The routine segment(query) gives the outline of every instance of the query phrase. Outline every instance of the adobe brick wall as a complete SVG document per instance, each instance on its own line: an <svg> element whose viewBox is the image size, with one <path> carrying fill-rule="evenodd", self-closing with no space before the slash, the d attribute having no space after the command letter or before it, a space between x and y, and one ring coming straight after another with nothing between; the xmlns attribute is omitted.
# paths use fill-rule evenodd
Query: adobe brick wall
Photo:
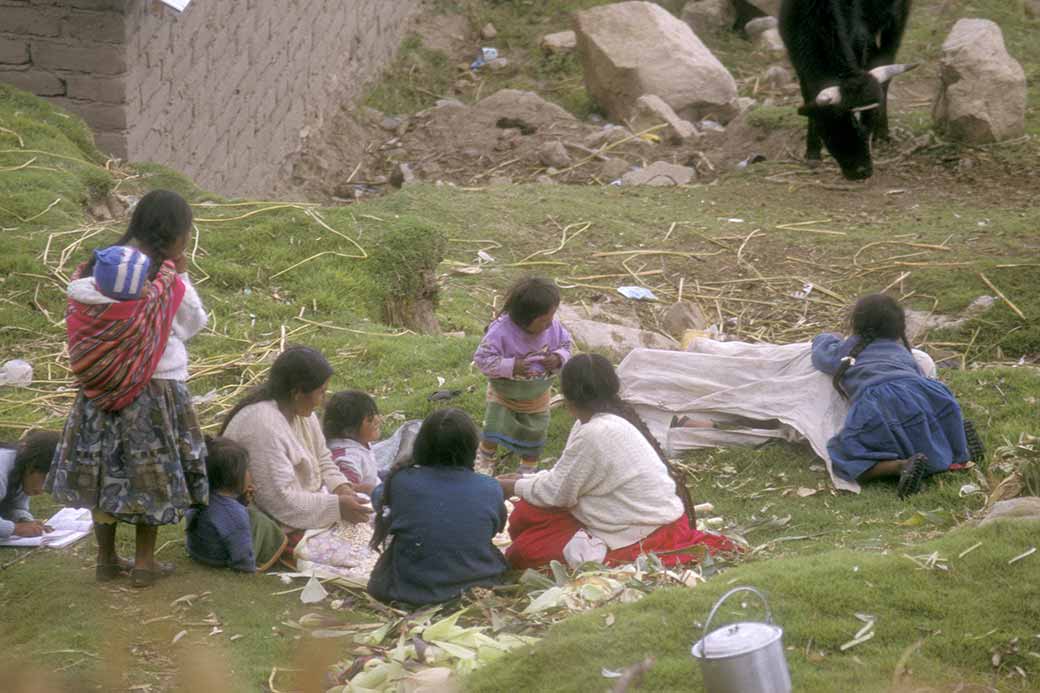
<svg viewBox="0 0 1040 693"><path fill-rule="evenodd" d="M229 195L259 194L275 188L277 179L287 176L286 159L300 147L302 129L319 124L324 113L358 94L361 88L392 57L420 0L194 0L182 15L154 0L0 0L0 80L36 93L81 116L91 125L100 148L122 158L157 161L185 172L204 187Z"/></svg>

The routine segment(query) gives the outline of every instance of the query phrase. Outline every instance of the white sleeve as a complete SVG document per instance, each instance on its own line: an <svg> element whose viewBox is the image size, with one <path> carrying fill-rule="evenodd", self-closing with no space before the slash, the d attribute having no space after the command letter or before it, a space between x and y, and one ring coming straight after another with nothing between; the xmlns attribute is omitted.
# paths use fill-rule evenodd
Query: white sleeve
<svg viewBox="0 0 1040 693"><path fill-rule="evenodd" d="M183 273L179 275L184 284L185 292L181 303L175 315L172 325L172 333L186 343L205 327L208 321L208 316L199 296L187 273Z"/></svg>

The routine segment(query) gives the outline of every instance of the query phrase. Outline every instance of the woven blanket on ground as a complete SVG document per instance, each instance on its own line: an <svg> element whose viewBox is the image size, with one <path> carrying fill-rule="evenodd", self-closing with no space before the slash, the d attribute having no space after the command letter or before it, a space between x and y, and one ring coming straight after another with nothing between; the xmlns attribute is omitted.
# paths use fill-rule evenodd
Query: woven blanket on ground
<svg viewBox="0 0 1040 693"><path fill-rule="evenodd" d="M800 343L785 345L755 344L697 339L690 346L688 352L636 349L629 353L618 368L623 398L633 405L658 440L673 454L687 449L736 445L759 445L774 439L805 440L825 462L835 488L859 493L859 483L842 479L834 474L826 443L843 428L848 405L833 388L831 377L816 370L811 363L811 343ZM668 428L674 414L711 419L726 428ZM935 364L927 354L914 349L914 356L926 377L935 377ZM781 425L771 428L754 428L746 420L779 421Z"/></svg>
<svg viewBox="0 0 1040 693"><path fill-rule="evenodd" d="M82 303L70 298L66 314L70 367L83 389L84 395L104 411L118 411L134 401L151 379L162 356L169 336L173 320L185 292L184 284L177 275L172 262L168 261L162 265L155 280L150 283L139 300L99 304ZM76 270L73 279L79 279L85 271L85 263Z"/></svg>
<svg viewBox="0 0 1040 693"><path fill-rule="evenodd" d="M378 558L378 554L367 546L372 539L373 529L370 523L349 524L340 522L322 529L307 530L295 547L293 552L299 572L321 576L347 577L365 586Z"/></svg>

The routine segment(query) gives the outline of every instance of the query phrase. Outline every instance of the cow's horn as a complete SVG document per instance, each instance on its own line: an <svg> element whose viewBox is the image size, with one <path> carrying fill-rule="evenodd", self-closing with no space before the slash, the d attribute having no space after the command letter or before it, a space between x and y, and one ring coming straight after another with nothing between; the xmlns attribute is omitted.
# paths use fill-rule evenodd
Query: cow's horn
<svg viewBox="0 0 1040 693"><path fill-rule="evenodd" d="M894 77L916 68L921 64L919 63L913 63L911 64L894 64L879 66L872 69L869 72L879 83L884 84Z"/></svg>
<svg viewBox="0 0 1040 693"><path fill-rule="evenodd" d="M836 105L841 102L841 92L839 86L833 86L822 89L815 98L815 103L821 106Z"/></svg>

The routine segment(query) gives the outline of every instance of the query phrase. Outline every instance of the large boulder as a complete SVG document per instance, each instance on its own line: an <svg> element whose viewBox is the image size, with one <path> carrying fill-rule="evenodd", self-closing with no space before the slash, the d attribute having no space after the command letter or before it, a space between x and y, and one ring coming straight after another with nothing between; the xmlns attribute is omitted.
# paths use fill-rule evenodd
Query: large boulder
<svg viewBox="0 0 1040 693"><path fill-rule="evenodd" d="M576 32L584 68L586 86L591 96L603 106L614 120L622 120L629 116L637 100L645 94L655 94L665 101L680 117L695 122L707 117L726 123L738 113L736 83L728 71L704 45L689 26L654 3L633 1L602 6L576 13Z"/></svg>
<svg viewBox="0 0 1040 693"><path fill-rule="evenodd" d="M1027 96L1026 77L1021 65L1007 53L1000 27L992 21L980 19L960 19L943 44L940 65L940 88L933 110L933 115L937 128L952 139L975 144L987 143L1018 137L1024 133Z"/></svg>

